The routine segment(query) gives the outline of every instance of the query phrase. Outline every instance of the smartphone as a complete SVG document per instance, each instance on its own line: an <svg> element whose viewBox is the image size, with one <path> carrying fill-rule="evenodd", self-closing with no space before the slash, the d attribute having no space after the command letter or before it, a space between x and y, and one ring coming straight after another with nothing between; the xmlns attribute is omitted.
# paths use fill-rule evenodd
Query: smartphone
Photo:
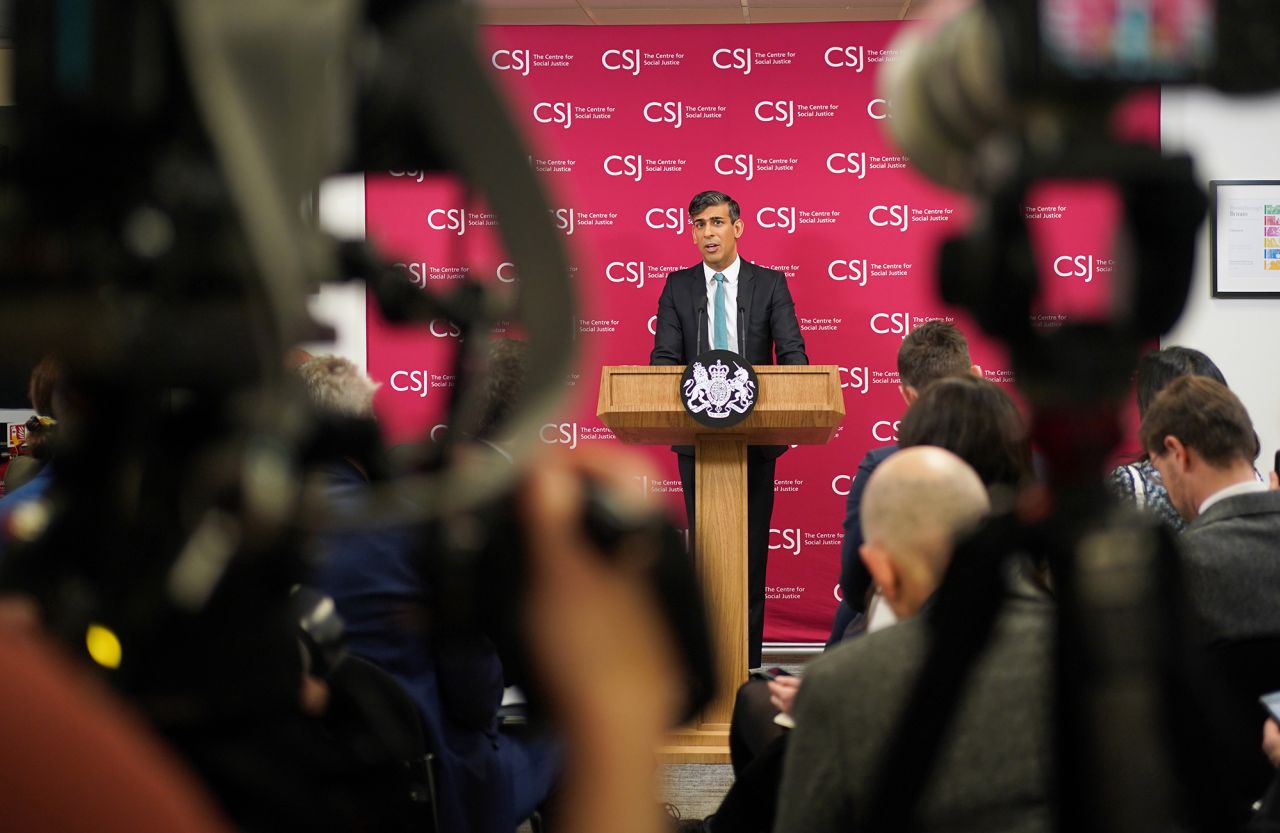
<svg viewBox="0 0 1280 833"><path fill-rule="evenodd" d="M1259 701L1267 710L1272 718L1280 724L1280 691L1276 691L1260 696Z"/></svg>
<svg viewBox="0 0 1280 833"><path fill-rule="evenodd" d="M765 669L763 668L752 671L749 676L754 679L769 681L774 680L780 677L786 677L793 676L791 673L780 667Z"/></svg>

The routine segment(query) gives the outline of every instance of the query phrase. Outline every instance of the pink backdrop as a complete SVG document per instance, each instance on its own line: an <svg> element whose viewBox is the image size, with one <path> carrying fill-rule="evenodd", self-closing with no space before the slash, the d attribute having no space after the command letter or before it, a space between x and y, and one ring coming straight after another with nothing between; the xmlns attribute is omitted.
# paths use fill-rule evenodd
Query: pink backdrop
<svg viewBox="0 0 1280 833"><path fill-rule="evenodd" d="M575 396L559 423L545 426L542 440L578 448L614 439L594 415L600 365L647 363L658 296L667 272L697 263L684 212L691 195L706 188L726 191L741 203L746 228L738 247L744 259L787 273L811 363L840 365L848 417L829 446L794 448L779 460L770 547L766 642L825 641L835 603L845 498L856 466L867 449L894 441L901 412L895 361L901 338L911 327L933 317L955 320L970 336L974 359L996 383L1012 384L1005 356L959 313L936 301L933 273L939 243L963 230L971 212L966 200L923 179L891 144L883 129L894 108L876 90L876 72L895 56L888 50L898 22L807 25L626 27L494 27L483 30L484 51L534 152L530 162L542 173L570 253L580 306L580 359ZM449 179L396 170L368 175L366 193L367 231L418 285L441 291L463 276L501 285L518 279L493 239L494 218ZM1033 194L1028 209L1049 287L1041 304L1040 325L1054 328L1071 315L1098 310L1107 300L1115 205L1076 188L1056 188ZM439 422L457 330L447 321L433 322L427 333L390 329L369 311L368 360L371 375L384 383L377 406L391 440L403 439ZM636 486L668 497L681 525L685 516L673 454L657 447L649 451L661 475ZM1125 130L1156 140L1159 104L1153 97L1128 110Z"/></svg>

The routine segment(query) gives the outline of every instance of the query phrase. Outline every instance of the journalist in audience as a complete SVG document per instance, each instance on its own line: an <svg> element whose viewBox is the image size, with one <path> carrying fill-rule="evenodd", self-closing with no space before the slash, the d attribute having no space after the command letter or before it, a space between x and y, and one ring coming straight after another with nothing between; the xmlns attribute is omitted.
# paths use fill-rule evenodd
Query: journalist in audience
<svg viewBox="0 0 1280 833"><path fill-rule="evenodd" d="M1136 377L1136 395L1139 417L1143 418L1157 394L1175 379L1190 375L1203 376L1227 385L1223 374L1213 361L1201 351L1185 347L1175 346L1147 352L1139 361ZM1135 462L1115 468L1109 478L1109 484L1118 497L1132 501L1138 506L1154 513L1171 528L1181 533L1187 523L1171 503L1159 473L1152 464L1146 452Z"/></svg>
<svg viewBox="0 0 1280 833"><path fill-rule="evenodd" d="M920 445L932 445L950 450L973 467L988 489L1002 492L1006 498L1029 482L1033 476L1032 456L1027 427L1015 404L999 385L973 376L959 376L938 381L928 387L907 412L899 426L899 445L904 448Z"/></svg>
<svg viewBox="0 0 1280 833"><path fill-rule="evenodd" d="M502 664L491 642L482 635L450 637L430 634L425 621L424 599L429 586L417 556L418 539L410 529L393 527L325 534L315 584L331 596L345 621L349 649L387 671L401 683L418 706L428 747L435 755L439 818L444 829L483 833L509 833L548 798L560 771L558 745L541 737L512 735L499 729L497 717L502 698L504 677ZM296 369L317 408L349 417L371 419L375 384L349 361L331 355L310 359ZM336 456L327 467L329 501L338 509L354 506L370 489L365 470L357 460Z"/></svg>
<svg viewBox="0 0 1280 833"><path fill-rule="evenodd" d="M1170 501L1188 525L1182 537L1187 590L1210 639L1280 635L1280 551L1280 492L1270 491L1253 470L1259 443L1244 405L1224 384L1202 376L1184 376L1173 381L1154 400L1142 422L1141 440L1168 493Z"/></svg>
<svg viewBox="0 0 1280 833"><path fill-rule="evenodd" d="M819 833L865 829L889 743L931 646L930 601L949 566L953 535L974 525L988 508L988 493L978 474L950 451L919 446L898 452L873 474L862 505L866 538L862 553L899 624L843 644L810 663L795 701L795 723L785 760L775 831ZM1004 603L990 643L967 683L915 815L913 830L985 833L1052 830L1049 796L1051 659L1053 639L1053 604L1026 564L1015 561L1008 575Z"/></svg>
<svg viewBox="0 0 1280 833"><path fill-rule="evenodd" d="M1222 745L1217 763L1236 793L1236 802L1242 817L1265 788L1271 773L1257 745L1257 725L1265 714L1258 703L1258 697L1280 687L1280 603L1280 492L1271 491L1253 469L1259 443L1244 405L1225 385L1204 376L1183 376L1170 383L1152 402L1144 418L1139 436L1175 507L1187 524L1180 538L1183 584L1199 628L1199 640L1210 669L1206 676L1222 697L1210 719L1216 721L1215 734Z"/></svg>
<svg viewBox="0 0 1280 833"><path fill-rule="evenodd" d="M903 340L897 355L900 394L907 408L912 406L927 387L939 379L968 375L982 378L982 369L971 362L967 340L962 332L950 322L931 321L914 328ZM859 464L847 497L842 540L840 585L843 600L837 606L828 647L835 645L849 633L860 632L866 621L858 617L867 611L872 579L858 554L863 540L860 519L860 505L865 483L878 465L899 449L899 442L869 450Z"/></svg>

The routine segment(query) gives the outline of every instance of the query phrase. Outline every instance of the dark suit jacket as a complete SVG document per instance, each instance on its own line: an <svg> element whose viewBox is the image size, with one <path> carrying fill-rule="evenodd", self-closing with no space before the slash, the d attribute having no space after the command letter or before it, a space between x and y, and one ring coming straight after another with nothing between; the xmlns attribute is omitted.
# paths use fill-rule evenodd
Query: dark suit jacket
<svg viewBox="0 0 1280 833"><path fill-rule="evenodd" d="M897 443L869 450L859 465L847 497L842 542L840 583L845 604L856 612L865 612L867 592L873 583L869 572L861 559L859 550L864 540L860 519L860 505L867 481L877 466L899 449Z"/></svg>
<svg viewBox="0 0 1280 833"><path fill-rule="evenodd" d="M741 260L738 282L738 306L747 312L745 357L753 365L769 365L776 364L809 364L790 292L784 274ZM669 274L659 301L654 348L649 359L652 365L686 365L709 345L707 330L707 294L703 264Z"/></svg>
<svg viewBox="0 0 1280 833"><path fill-rule="evenodd" d="M1280 534L1280 492L1261 492L1233 496L1216 503L1189 525L1183 535L1185 582L1188 593L1212 639L1234 639L1266 635L1280 635Z"/></svg>
<svg viewBox="0 0 1280 833"><path fill-rule="evenodd" d="M1220 688L1213 734L1224 746L1215 764L1223 769L1226 781L1234 790L1241 821L1247 818L1249 805L1263 792L1273 771L1259 750L1260 726L1266 715L1256 698L1280 686L1277 675L1280 664L1280 534L1280 492L1260 492L1233 496L1216 503L1187 526L1182 536L1184 587L1203 627L1210 673Z"/></svg>
<svg viewBox="0 0 1280 833"><path fill-rule="evenodd" d="M321 559L313 583L332 597L345 622L349 650L388 671L402 684L420 709L427 746L436 756L435 772L439 789L437 810L443 829L495 833L513 830L519 821L509 797L508 781L521 765L511 758L511 749L499 743L497 715L503 692L503 668L494 648L482 637L448 642L429 640L422 622L425 581L418 568L416 532L408 528L388 527L327 533L321 541ZM336 507L350 506L369 488L362 475L346 462L331 465L328 497Z"/></svg>
<svg viewBox="0 0 1280 833"><path fill-rule="evenodd" d="M738 322L740 344L745 330L745 358L753 365L805 365L809 363L791 295L783 273L757 266L741 259L738 281L738 307L747 313ZM654 347L650 357L650 365L686 365L709 346L706 283L703 265L699 262L696 266L670 273L659 300ZM771 446L774 452L764 452L776 458L786 446ZM692 446L678 446L678 453L693 454Z"/></svg>

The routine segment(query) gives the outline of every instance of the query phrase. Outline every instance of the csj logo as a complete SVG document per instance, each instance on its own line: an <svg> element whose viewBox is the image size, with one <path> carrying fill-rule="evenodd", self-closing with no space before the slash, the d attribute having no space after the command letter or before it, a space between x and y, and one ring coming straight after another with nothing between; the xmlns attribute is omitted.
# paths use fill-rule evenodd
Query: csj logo
<svg viewBox="0 0 1280 833"><path fill-rule="evenodd" d="M750 48L721 48L713 51L712 60L713 66L722 70L741 70L744 75L750 75L752 66L752 57Z"/></svg>
<svg viewBox="0 0 1280 833"><path fill-rule="evenodd" d="M871 430L871 435L874 441L884 443L898 442L898 433L900 425L900 421L879 420L872 425Z"/></svg>
<svg viewBox="0 0 1280 833"><path fill-rule="evenodd" d="M1094 272L1093 255L1078 255L1074 256L1064 255L1055 259L1053 266L1055 274L1061 277L1083 277L1086 284L1093 280Z"/></svg>
<svg viewBox="0 0 1280 833"><path fill-rule="evenodd" d="M603 160L603 168L605 173L610 176L627 176L637 182L641 181L643 175L644 161L642 155L610 155Z"/></svg>
<svg viewBox="0 0 1280 833"><path fill-rule="evenodd" d="M427 223L430 229L441 231L453 231L460 236L465 233L466 225L466 209L434 209L427 214Z"/></svg>
<svg viewBox="0 0 1280 833"><path fill-rule="evenodd" d="M768 549L773 550L783 550L798 555L801 549L802 532L799 528L780 529L772 528L769 531L769 542ZM779 543L774 543L775 539Z"/></svg>
<svg viewBox="0 0 1280 833"><path fill-rule="evenodd" d="M410 263L400 262L392 264L397 268L405 271L412 283L420 287L425 288L429 279L428 274L428 264L425 262L414 262Z"/></svg>
<svg viewBox="0 0 1280 833"><path fill-rule="evenodd" d="M550 212L555 222L557 229L563 232L568 236L572 236L575 228L575 211L571 208L550 209Z"/></svg>
<svg viewBox="0 0 1280 833"><path fill-rule="evenodd" d="M388 172L391 177L401 178L402 177L408 178L418 183L423 182L425 177L425 171L421 170L412 170L406 171L390 170Z"/></svg>
<svg viewBox="0 0 1280 833"><path fill-rule="evenodd" d="M868 277L868 263L867 259L855 260L835 260L830 262L828 266L828 276L835 281L847 281L860 286L866 286Z"/></svg>
<svg viewBox="0 0 1280 833"><path fill-rule="evenodd" d="M883 98L874 98L868 104L866 110L869 116L875 120L883 120L893 118L893 109L892 102Z"/></svg>
<svg viewBox="0 0 1280 833"><path fill-rule="evenodd" d="M646 223L650 229L673 229L677 234L681 234L685 229L684 210L679 208L650 208L646 214Z"/></svg>
<svg viewBox="0 0 1280 833"><path fill-rule="evenodd" d="M494 68L500 71L511 71L527 77L531 70L531 56L529 50L497 50L491 54L491 63Z"/></svg>
<svg viewBox="0 0 1280 833"><path fill-rule="evenodd" d="M499 264L495 271L495 275L498 281L505 283L514 283L517 279L514 262L507 261Z"/></svg>
<svg viewBox="0 0 1280 833"><path fill-rule="evenodd" d="M648 330L651 335L656 335L657 315L655 314L649 318L647 325Z"/></svg>
<svg viewBox="0 0 1280 833"><path fill-rule="evenodd" d="M838 368L841 381L841 389L852 389L862 394L869 393L870 376L869 368L865 366L857 367L849 367L841 366Z"/></svg>
<svg viewBox="0 0 1280 833"><path fill-rule="evenodd" d="M572 124L573 112L572 102L548 102L542 101L534 105L532 113L536 122L543 124L559 124L567 130Z"/></svg>
<svg viewBox="0 0 1280 833"><path fill-rule="evenodd" d="M428 395L429 385L429 370L397 370L391 374L389 382L393 391L418 393L419 398L424 398Z"/></svg>
<svg viewBox="0 0 1280 833"><path fill-rule="evenodd" d="M570 449L575 449L578 443L578 424L573 422L558 424L548 423L541 426L540 435L541 441L546 444L563 444L568 445Z"/></svg>
<svg viewBox="0 0 1280 833"><path fill-rule="evenodd" d="M871 225L878 227L887 227L896 228L901 232L905 232L909 225L909 206L904 204L890 206L884 205L876 205L869 211L868 218Z"/></svg>
<svg viewBox="0 0 1280 833"><path fill-rule="evenodd" d="M744 176L746 181L751 181L754 176L754 159L753 154L723 154L715 157L714 168L716 173L725 176Z"/></svg>
<svg viewBox="0 0 1280 833"><path fill-rule="evenodd" d="M831 484L831 488L834 494L847 497L850 493L855 477L855 475L840 474L833 477Z"/></svg>
<svg viewBox="0 0 1280 833"><path fill-rule="evenodd" d="M760 101L755 105L754 113L757 120L765 123L776 122L787 128L794 126L795 114L795 101L785 100L778 101Z"/></svg>
<svg viewBox="0 0 1280 833"><path fill-rule="evenodd" d="M789 235L796 231L796 212L794 207L776 207L766 206L758 210L756 218L757 224L762 228L771 229L775 228L785 230Z"/></svg>
<svg viewBox="0 0 1280 833"><path fill-rule="evenodd" d="M432 336L439 338L461 338L461 330L455 323L446 319L434 319L430 321L428 329Z"/></svg>
<svg viewBox="0 0 1280 833"><path fill-rule="evenodd" d="M862 72L865 66L863 46L831 46L824 52L824 60L827 66L835 68L848 68L858 73Z"/></svg>
<svg viewBox="0 0 1280 833"><path fill-rule="evenodd" d="M867 173L866 152L836 152L829 155L826 159L826 166L828 171L833 174L844 175L851 175L860 180L864 179Z"/></svg>
<svg viewBox="0 0 1280 833"><path fill-rule="evenodd" d="M649 122L658 124L667 123L678 129L683 125L683 103L679 101L672 102L670 101L664 102L650 101L644 105L643 112L644 119Z"/></svg>
<svg viewBox="0 0 1280 833"><path fill-rule="evenodd" d="M633 283L638 288L643 288L645 280L645 263L636 261L626 262L615 261L608 264L605 271L607 280L614 283Z"/></svg>
<svg viewBox="0 0 1280 833"><path fill-rule="evenodd" d="M908 312L897 312L891 313L879 312L872 315L869 320L870 329L877 334L895 334L904 336L910 331L911 317Z"/></svg>
<svg viewBox="0 0 1280 833"><path fill-rule="evenodd" d="M634 76L639 74L641 67L641 54L639 49L627 49L623 50L611 49L603 52L601 58L602 67L607 70L628 72Z"/></svg>

